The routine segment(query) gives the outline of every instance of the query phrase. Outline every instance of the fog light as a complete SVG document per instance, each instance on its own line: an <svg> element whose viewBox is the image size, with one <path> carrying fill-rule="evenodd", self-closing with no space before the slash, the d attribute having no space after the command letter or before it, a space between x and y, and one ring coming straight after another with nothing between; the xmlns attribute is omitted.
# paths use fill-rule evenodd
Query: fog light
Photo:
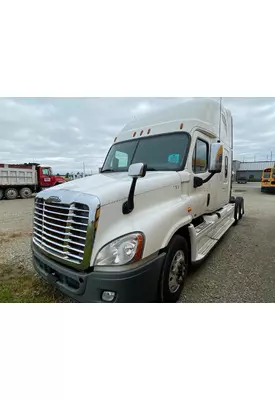
<svg viewBox="0 0 275 400"><path fill-rule="evenodd" d="M102 294L102 300L108 302L112 302L114 300L115 296L115 292L109 291L104 291Z"/></svg>

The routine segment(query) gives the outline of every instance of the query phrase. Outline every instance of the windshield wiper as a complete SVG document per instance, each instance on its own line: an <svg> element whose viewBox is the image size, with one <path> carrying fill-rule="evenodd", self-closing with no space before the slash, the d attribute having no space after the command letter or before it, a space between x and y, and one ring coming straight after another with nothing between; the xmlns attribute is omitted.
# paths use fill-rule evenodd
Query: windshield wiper
<svg viewBox="0 0 275 400"><path fill-rule="evenodd" d="M101 171L101 173L108 172L117 172L115 170L111 169L105 169Z"/></svg>

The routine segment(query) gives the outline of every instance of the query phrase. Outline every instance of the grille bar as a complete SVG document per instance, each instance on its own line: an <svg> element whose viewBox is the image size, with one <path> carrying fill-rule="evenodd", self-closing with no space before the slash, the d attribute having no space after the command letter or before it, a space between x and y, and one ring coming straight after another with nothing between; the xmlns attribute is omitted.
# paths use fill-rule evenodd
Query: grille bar
<svg viewBox="0 0 275 400"><path fill-rule="evenodd" d="M58 228L62 228L65 229L65 226L62 226L48 222L49 221L44 221L44 223L45 227L47 225L53 226ZM73 231L84 233L86 234L86 230L82 230L72 227L71 226L70 230L75 230ZM42 227L43 225L43 223L41 219L37 219L41 222L42 222ZM37 223L36 221L35 223ZM36 220L36 217L35 218Z"/></svg>
<svg viewBox="0 0 275 400"><path fill-rule="evenodd" d="M71 243L78 246L85 247L85 243L81 243L77 242L77 243L72 240L68 237L68 238L64 239L64 242ZM44 235L46 236L60 241L62 238L56 236L48 233L44 231ZM36 232L33 233L39 235L42 237L39 232L39 229L35 227L34 226L34 230L38 231ZM68 236L68 234L64 234L66 235ZM81 240L85 240L83 239L81 238Z"/></svg>
<svg viewBox="0 0 275 400"><path fill-rule="evenodd" d="M86 242L86 238L89 221L89 213L90 211L88 205L80 203L72 203L72 205L56 203L47 204L44 199L38 198L35 203L34 219L33 224L33 239L36 244L46 251L63 259L79 264L83 261Z"/></svg>
<svg viewBox="0 0 275 400"><path fill-rule="evenodd" d="M67 218L61 219L50 216L45 216L45 214L44 212L44 218L50 218L51 220L65 223L69 222L70 223L78 225L83 225L83 223L74 221L75 220L71 218L71 215L72 214L68 214ZM42 216L43 214L39 213L38 215L36 211L35 210L35 215L37 215ZM68 215L70 218L71 219L68 219ZM43 221L46 222L48 221ZM88 221L88 218L87 219Z"/></svg>
<svg viewBox="0 0 275 400"><path fill-rule="evenodd" d="M44 237L41 235L37 233L35 234L43 240L44 243L45 241L54 245L60 247L64 249L68 249L82 253L84 253L84 251L83 250L79 250L72 247L68 245L63 246L63 244L60 244L53 241L49 239ZM58 251L58 249L55 250Z"/></svg>
<svg viewBox="0 0 275 400"><path fill-rule="evenodd" d="M65 215L63 216L69 215L70 217L74 217L83 219L87 219L88 221L89 217L85 216L77 215L73 213L68 214L55 212L54 211L46 210L47 212L48 213L61 216L62 214L62 216ZM43 215L39 212L40 211L44 212L43 211L43 209L39 208L37 208L39 211L35 211L36 214L39 215Z"/></svg>
<svg viewBox="0 0 275 400"><path fill-rule="evenodd" d="M44 240L43 242L39 240L36 238L34 238L34 243L35 243L41 246L40 247L52 250L50 253L56 255L56 253L61 254L64 256L60 258L69 259L71 259L72 256L75 259L82 261L82 257L80 257L76 255L71 254L71 253L58 250L54 247L51 246L47 244L45 244Z"/></svg>

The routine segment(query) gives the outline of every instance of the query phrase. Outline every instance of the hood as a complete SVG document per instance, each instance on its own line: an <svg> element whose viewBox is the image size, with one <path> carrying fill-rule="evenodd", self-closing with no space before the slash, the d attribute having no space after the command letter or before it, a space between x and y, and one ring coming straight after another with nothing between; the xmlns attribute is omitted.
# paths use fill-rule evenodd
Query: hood
<svg viewBox="0 0 275 400"><path fill-rule="evenodd" d="M56 191L61 190L67 190L71 192L79 192L98 197L102 206L109 204L113 202L120 201L127 198L128 196L132 180L128 175L127 171L122 173L102 173L68 182L57 186L53 189ZM177 184L181 181L178 173L174 171L149 171L144 178L139 178L136 185L135 195L141 194L146 192L151 191L170 185Z"/></svg>

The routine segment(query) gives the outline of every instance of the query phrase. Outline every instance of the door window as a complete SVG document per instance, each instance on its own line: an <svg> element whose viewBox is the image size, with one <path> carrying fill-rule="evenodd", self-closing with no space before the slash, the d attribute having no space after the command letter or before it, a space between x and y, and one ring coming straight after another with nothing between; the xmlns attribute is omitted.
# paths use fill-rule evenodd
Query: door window
<svg viewBox="0 0 275 400"><path fill-rule="evenodd" d="M43 170L42 168L42 174L45 175L50 175L50 170L48 168L44 168Z"/></svg>
<svg viewBox="0 0 275 400"><path fill-rule="evenodd" d="M192 160L192 164L193 172L196 174L198 174L206 172L208 168L208 154L209 152L208 143L200 139L197 139L196 145L194 151Z"/></svg>

